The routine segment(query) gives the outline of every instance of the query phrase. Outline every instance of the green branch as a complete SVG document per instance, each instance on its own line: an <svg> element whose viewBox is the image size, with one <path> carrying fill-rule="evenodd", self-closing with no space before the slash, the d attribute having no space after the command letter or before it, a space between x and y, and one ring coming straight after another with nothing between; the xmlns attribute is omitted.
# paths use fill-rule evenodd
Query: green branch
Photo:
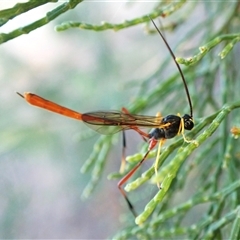
<svg viewBox="0 0 240 240"><path fill-rule="evenodd" d="M31 0L31 1L23 3L17 3L14 7L7 9L1 10L0 13L0 26L4 25L6 23L10 20L24 13L37 7L45 4L49 2L56 2L59 0Z"/></svg>
<svg viewBox="0 0 240 240"><path fill-rule="evenodd" d="M237 33L233 34L227 34L216 37L216 38L200 47L199 48L200 52L192 57L187 58L187 59L177 57L176 60L179 64L184 64L188 66L196 63L202 59L206 54L220 43L223 41L230 41L218 55L222 58L221 59L225 58L227 55L233 48L236 43L240 41L240 33Z"/></svg>
<svg viewBox="0 0 240 240"><path fill-rule="evenodd" d="M219 191L214 193L211 195L204 193L197 195L191 199L171 209L167 209L156 217L156 219L150 221L139 226L136 226L129 231L124 231L114 237L114 239L126 239L134 236L143 234L147 232L152 235L152 233L156 231L156 229L164 223L175 217L176 215L181 213L185 213L189 211L194 207L201 204L212 202L217 202L221 200L221 199L225 199L231 194L235 191L240 188L240 181L238 180L231 184L232 185L227 186ZM211 227L206 235L209 236L212 232L214 228L214 230L222 224L234 219L239 212L239 208L238 207L232 211L228 217L224 216L218 221L216 223L214 218L209 216L209 218L205 217L204 221L202 221L198 224L194 224L186 228L176 228L170 229L173 231L164 230L160 231L159 236L174 236L179 234L184 235L188 233L193 234L199 234L200 230L210 225L214 226ZM176 229L183 229L180 231Z"/></svg>
<svg viewBox="0 0 240 240"><path fill-rule="evenodd" d="M47 24L56 18L60 15L71 9L75 8L79 3L83 1L84 0L69 0L69 1L59 6L53 10L47 13L46 16L28 25L17 29L9 33L0 33L0 44L1 44L17 37L24 34L27 34L32 31ZM33 5L36 6L37 6L37 4Z"/></svg>
<svg viewBox="0 0 240 240"><path fill-rule="evenodd" d="M202 133L191 143L187 146L183 148L179 149L177 156L166 166L162 168L154 182L162 182L161 188L154 198L147 204L144 210L135 220L136 224L140 225L147 220L147 219L156 207L163 199L163 198L167 192L181 165L190 154L205 141L216 131L220 124L232 110L236 108L240 108L240 103L239 101L232 104L228 104L223 107L216 117L212 121L209 127ZM131 191L131 186L129 183L126 188L126 191Z"/></svg>
<svg viewBox="0 0 240 240"><path fill-rule="evenodd" d="M70 22L63 23L60 25L56 26L56 31L63 31L67 30L71 28L77 28L81 29L97 31L112 30L116 31L133 26L146 22L150 22L150 18L153 19L160 17L158 16L166 17L168 16L180 8L185 4L186 0L182 0L180 1L174 2L168 5L164 8L159 9L161 8L156 9L151 13L131 20L127 20L122 23L118 24L115 24L104 22L103 21L101 25L94 25L86 23L69 21Z"/></svg>

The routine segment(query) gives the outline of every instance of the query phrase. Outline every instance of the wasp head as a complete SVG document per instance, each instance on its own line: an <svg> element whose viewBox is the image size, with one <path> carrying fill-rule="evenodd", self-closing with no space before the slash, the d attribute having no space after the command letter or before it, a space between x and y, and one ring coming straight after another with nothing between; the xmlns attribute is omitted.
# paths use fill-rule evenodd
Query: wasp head
<svg viewBox="0 0 240 240"><path fill-rule="evenodd" d="M186 114L182 117L184 121L184 128L187 130L191 130L194 126L194 124L193 119L190 115Z"/></svg>

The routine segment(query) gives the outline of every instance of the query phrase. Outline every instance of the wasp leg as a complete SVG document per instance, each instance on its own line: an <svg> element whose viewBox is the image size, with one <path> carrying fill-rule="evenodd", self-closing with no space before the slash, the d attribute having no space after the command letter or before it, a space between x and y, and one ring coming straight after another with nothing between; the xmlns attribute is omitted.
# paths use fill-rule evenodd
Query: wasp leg
<svg viewBox="0 0 240 240"><path fill-rule="evenodd" d="M120 168L119 172L122 173L124 172L126 163L126 135L124 129L122 132L122 139L123 143L122 147L123 145L122 150L122 156Z"/></svg>
<svg viewBox="0 0 240 240"><path fill-rule="evenodd" d="M128 205L130 210L133 214L136 218L137 216L137 215L132 204L127 196L127 195L123 188L122 189L122 185L126 183L128 180L137 170L145 160L147 157L151 149L149 150L148 150L140 162L129 172L118 182L118 187L121 193L125 199Z"/></svg>
<svg viewBox="0 0 240 240"><path fill-rule="evenodd" d="M147 142L147 139L149 139L149 134L143 131L139 128L136 126L131 126L130 129L134 130L140 134L140 135L143 139L143 140ZM131 118L131 113L129 113L129 111L125 108L123 106L122 111L123 113L128 114Z"/></svg>
<svg viewBox="0 0 240 240"><path fill-rule="evenodd" d="M156 158L154 166L155 172L156 177L158 173L158 167L160 156L161 148L164 143L166 139L162 138L161 140L160 138L158 149ZM160 190L160 185L158 181L157 184L157 185Z"/></svg>

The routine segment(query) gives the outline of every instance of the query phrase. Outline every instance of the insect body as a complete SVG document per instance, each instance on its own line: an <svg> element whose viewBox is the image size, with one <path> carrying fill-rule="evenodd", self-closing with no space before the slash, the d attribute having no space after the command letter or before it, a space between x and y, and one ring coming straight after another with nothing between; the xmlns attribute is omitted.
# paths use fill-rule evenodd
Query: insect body
<svg viewBox="0 0 240 240"><path fill-rule="evenodd" d="M152 21L155 27L165 43L170 52L179 71L184 85L190 109L190 115L186 114L181 117L178 115L169 115L165 117L161 117L159 113L157 116L149 116L133 114L129 113L127 109L122 108L122 111L100 111L85 113L81 113L62 106L31 93L17 94L24 98L27 102L35 106L78 120L82 121L101 134L110 134L131 129L139 133L142 137L144 139L149 141L149 145L148 150L141 161L119 181L118 188L126 200L130 209L135 216L137 216L130 201L122 187L141 165L147 157L150 151L159 143L159 146L157 156L155 163L155 171L157 174L159 156L161 147L166 139L172 138L179 134L182 134L185 141L189 142L184 135L184 130L191 130L194 126L192 110L192 105L190 96L184 76L178 63L176 62L175 57L171 49L154 22ZM148 134L140 129L145 127L146 128L153 128ZM125 159L123 156L121 166L124 165Z"/></svg>
<svg viewBox="0 0 240 240"><path fill-rule="evenodd" d="M163 127L159 128L153 128L149 134L150 138L153 138L157 140L164 139L169 139L174 137L183 130L181 129L183 128L187 130L191 130L194 126L194 124L192 118L187 114L186 114L182 117L181 117L174 115L169 115L163 118L160 124Z"/></svg>

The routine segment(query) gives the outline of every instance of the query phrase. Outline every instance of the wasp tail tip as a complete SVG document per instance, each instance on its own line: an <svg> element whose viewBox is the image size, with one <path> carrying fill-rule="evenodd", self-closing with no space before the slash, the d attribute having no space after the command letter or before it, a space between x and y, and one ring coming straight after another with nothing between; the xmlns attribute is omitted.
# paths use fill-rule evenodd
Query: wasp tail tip
<svg viewBox="0 0 240 240"><path fill-rule="evenodd" d="M24 98L24 96L18 92L16 90L16 95L17 93L20 97Z"/></svg>

